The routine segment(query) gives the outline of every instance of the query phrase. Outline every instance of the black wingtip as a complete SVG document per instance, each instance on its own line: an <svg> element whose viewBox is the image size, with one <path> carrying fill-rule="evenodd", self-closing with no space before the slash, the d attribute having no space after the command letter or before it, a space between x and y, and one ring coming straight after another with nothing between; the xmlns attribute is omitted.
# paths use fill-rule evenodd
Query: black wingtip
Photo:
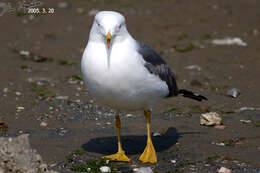
<svg viewBox="0 0 260 173"><path fill-rule="evenodd" d="M179 94L183 96L183 97L187 97L198 101L207 100L209 100L207 98L199 94L195 93L192 92L187 90L181 89L179 90Z"/></svg>

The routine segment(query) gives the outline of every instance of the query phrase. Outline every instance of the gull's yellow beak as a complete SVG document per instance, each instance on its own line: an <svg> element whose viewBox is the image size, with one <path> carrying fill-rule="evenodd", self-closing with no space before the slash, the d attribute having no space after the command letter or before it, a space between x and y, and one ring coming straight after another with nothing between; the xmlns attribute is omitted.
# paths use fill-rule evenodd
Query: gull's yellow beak
<svg viewBox="0 0 260 173"><path fill-rule="evenodd" d="M112 36L110 32L109 31L105 37L106 41L107 39L107 45L109 49L110 47L110 43L112 39Z"/></svg>

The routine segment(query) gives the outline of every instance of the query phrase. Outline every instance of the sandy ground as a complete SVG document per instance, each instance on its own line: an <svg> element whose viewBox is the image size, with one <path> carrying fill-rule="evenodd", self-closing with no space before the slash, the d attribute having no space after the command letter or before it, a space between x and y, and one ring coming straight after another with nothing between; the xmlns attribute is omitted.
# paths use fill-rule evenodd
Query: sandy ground
<svg viewBox="0 0 260 173"><path fill-rule="evenodd" d="M114 111L95 102L89 95L81 80L80 64L81 56L87 41L95 10L117 10L126 16L128 30L135 38L151 46L164 58L177 74L179 87L198 92L206 96L209 100L205 102L198 102L184 98L172 98L168 99L165 106L154 112L152 119L152 132L162 134L153 138L159 161L156 165L143 165L137 159L142 152L146 139L146 123L141 112L135 112L128 116L122 116L122 131L124 147L133 161L126 166L151 166L156 172L161 172L181 170L185 172L214 172L222 166L228 167L236 172L260 172L260 109L239 111L243 107L259 108L260 98L259 90L260 82L260 56L259 42L260 28L260 1L256 0L218 0L198 1L186 0L145 1L131 0L118 1L114 0L66 1L64 9L58 1L45 0L37 9L55 10L51 14L30 14L18 8L19 2L4 1L3 4L10 4L17 11L4 13L0 18L0 54L1 64L0 73L1 77L0 84L0 118L8 127L8 131L1 136L15 136L25 133L29 133L32 147L36 149L43 159L56 168L62 170L59 166L66 162L65 156L76 150L85 150L84 159L98 159L104 154L113 153L116 149L116 143L115 130L113 126L114 118ZM199 115L206 110L218 112L223 115L223 122L225 129L201 126L199 122ZM239 37L246 45L212 45L212 39L222 39L228 37ZM227 97L226 92L232 88L238 88L242 94L236 98ZM201 68L188 69L192 64ZM30 55L21 55L23 51L29 51ZM241 120L251 120L243 123ZM224 142L224 147L218 144ZM125 111L122 115L129 114ZM28 3L32 1L23 1Z"/></svg>

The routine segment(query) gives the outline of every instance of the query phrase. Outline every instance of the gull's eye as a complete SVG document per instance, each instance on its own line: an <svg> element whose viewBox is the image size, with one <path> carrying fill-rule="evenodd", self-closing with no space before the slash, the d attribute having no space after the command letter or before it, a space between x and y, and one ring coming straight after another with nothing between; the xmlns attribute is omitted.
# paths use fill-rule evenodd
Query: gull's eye
<svg viewBox="0 0 260 173"><path fill-rule="evenodd" d="M96 22L98 26L99 27L100 27L100 23L98 22Z"/></svg>
<svg viewBox="0 0 260 173"><path fill-rule="evenodd" d="M121 24L118 26L119 30L122 26L122 24Z"/></svg>

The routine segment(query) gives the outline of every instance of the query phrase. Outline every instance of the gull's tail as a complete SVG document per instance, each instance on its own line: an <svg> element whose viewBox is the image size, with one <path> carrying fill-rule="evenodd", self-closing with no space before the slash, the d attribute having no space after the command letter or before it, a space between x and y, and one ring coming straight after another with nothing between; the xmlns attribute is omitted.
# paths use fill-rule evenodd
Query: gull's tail
<svg viewBox="0 0 260 173"><path fill-rule="evenodd" d="M209 100L207 98L199 94L195 93L192 92L187 90L181 89L179 90L179 94L183 96L183 97L187 97L198 101L207 100Z"/></svg>

